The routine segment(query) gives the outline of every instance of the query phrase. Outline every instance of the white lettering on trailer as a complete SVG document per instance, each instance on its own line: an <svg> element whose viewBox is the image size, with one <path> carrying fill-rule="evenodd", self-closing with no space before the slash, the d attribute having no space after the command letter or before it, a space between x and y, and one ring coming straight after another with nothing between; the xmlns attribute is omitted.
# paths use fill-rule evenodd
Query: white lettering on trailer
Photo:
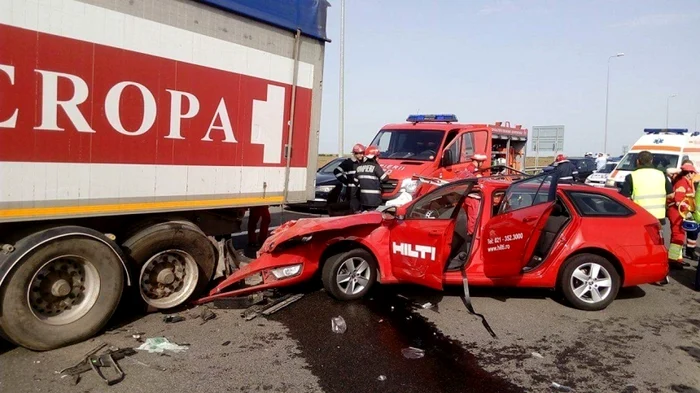
<svg viewBox="0 0 700 393"><path fill-rule="evenodd" d="M176 90L166 89L171 95L170 133L164 138L173 139L185 139L181 134L181 119L190 119L198 114L200 107L198 98L190 93ZM187 113L182 114L182 101L183 97L188 99L189 107Z"/></svg>
<svg viewBox="0 0 700 393"><path fill-rule="evenodd" d="M150 90L143 85L132 81L124 81L116 84L110 89L105 98L105 111L106 117L111 126L118 132L124 135L131 136L137 136L145 134L153 125L156 119L156 102L154 97ZM134 131L129 131L124 128L121 120L119 108L122 92L128 86L133 86L138 88L143 98L144 106L143 119L140 127Z"/></svg>
<svg viewBox="0 0 700 393"><path fill-rule="evenodd" d="M238 143L234 135L228 112L226 106L224 98L222 97L206 134L201 140L204 141L213 141L210 136L211 130L222 130L224 133L224 138L222 142L231 143ZM219 126L214 124L217 122L217 117L220 121L221 125Z"/></svg>
<svg viewBox="0 0 700 393"><path fill-rule="evenodd" d="M281 162L281 155L284 119L284 110L285 88L279 86L267 85L267 101L257 100L253 100L251 136L251 143L263 145L263 163L276 164Z"/></svg>
<svg viewBox="0 0 700 393"><path fill-rule="evenodd" d="M12 128L16 127L16 123L19 111L19 109L15 109L12 115L8 119L4 121L0 121L0 127L5 128ZM4 65L0 64L0 71L3 71L9 78L11 85L14 85L14 66Z"/></svg>
<svg viewBox="0 0 700 393"><path fill-rule="evenodd" d="M426 246L422 245L414 245L406 243L400 243L392 242L392 251L394 254L398 254L409 257L425 259L429 256L431 261L435 260L436 251L435 247Z"/></svg>
<svg viewBox="0 0 700 393"><path fill-rule="evenodd" d="M90 126L87 121L78 108L79 105L86 101L89 95L89 90L88 86L84 80L77 76L69 74L36 69L35 71L42 75L42 108L41 113L42 123L34 130L64 131L64 128L59 128L57 123L58 111L58 107L60 106L78 131L92 133L96 132ZM60 77L68 80L72 83L74 90L74 95L70 99L63 101L58 101L58 78Z"/></svg>

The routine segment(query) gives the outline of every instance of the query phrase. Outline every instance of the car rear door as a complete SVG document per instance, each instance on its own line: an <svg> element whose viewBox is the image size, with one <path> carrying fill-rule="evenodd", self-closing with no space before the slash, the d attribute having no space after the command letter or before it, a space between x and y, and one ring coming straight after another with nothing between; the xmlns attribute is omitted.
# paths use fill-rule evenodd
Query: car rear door
<svg viewBox="0 0 700 393"><path fill-rule="evenodd" d="M418 199L407 208L405 217L398 218L390 230L390 250L392 270L393 275L402 282L412 283L426 286L436 289L442 289L444 266L449 255L457 211L462 205L463 199L474 183L473 181L461 181L442 186Z"/></svg>
<svg viewBox="0 0 700 393"><path fill-rule="evenodd" d="M482 256L485 276L493 278L515 276L520 274L523 267L529 259L539 238L542 229L545 225L555 202L556 192L556 180L551 173L546 173L514 183L508 188L497 215L491 218L482 229Z"/></svg>

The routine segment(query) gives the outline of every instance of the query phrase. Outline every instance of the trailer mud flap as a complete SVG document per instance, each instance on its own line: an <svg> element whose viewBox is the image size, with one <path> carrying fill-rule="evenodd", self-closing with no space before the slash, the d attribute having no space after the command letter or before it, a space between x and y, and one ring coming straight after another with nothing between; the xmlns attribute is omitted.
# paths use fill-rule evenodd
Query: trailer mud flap
<svg viewBox="0 0 700 393"><path fill-rule="evenodd" d="M466 266L461 269L463 280L463 287L464 293L460 297L465 306L470 314L477 316L481 319L483 325L490 335L494 338L498 338L496 334L490 326L486 319L482 314L476 313L472 305L469 291L467 274L466 273Z"/></svg>

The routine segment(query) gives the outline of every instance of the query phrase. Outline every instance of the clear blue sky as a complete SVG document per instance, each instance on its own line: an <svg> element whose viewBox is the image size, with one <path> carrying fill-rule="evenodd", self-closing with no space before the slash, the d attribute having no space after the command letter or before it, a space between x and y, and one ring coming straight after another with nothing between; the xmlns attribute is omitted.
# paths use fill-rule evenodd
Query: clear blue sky
<svg viewBox="0 0 700 393"><path fill-rule="evenodd" d="M382 125L405 120L408 113L455 113L461 122L492 122L502 120L522 124L529 129L537 125L563 124L566 128L565 150L570 156L603 149L607 58L623 51L626 57L611 59L608 150L612 155L621 153L622 145L632 145L646 127L665 127L668 95L677 94L670 102L670 127L693 128L700 105L700 0L609 0L587 1L568 0L478 1L448 0L346 0L345 81L345 151L356 142L368 143ZM338 153L338 110L340 1L331 0L328 15L328 35L333 41L326 48L320 144L321 153Z"/></svg>

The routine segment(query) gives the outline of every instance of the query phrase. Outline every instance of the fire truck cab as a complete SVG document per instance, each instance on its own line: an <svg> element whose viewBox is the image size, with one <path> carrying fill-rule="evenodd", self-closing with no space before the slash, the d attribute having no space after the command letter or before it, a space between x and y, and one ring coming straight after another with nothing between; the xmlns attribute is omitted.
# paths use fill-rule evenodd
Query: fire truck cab
<svg viewBox="0 0 700 393"><path fill-rule="evenodd" d="M493 124L460 124L454 114L444 114L440 115L409 115L405 123L391 124L382 127L371 143L380 149L379 162L390 179L384 183L382 197L388 207L402 205L412 200L418 193L420 184L413 176L433 177L448 180L463 178L470 176L476 164L473 159L474 155L481 154L487 157L484 167L506 166L523 171L528 130L519 125L511 127L509 122L497 122Z"/></svg>

